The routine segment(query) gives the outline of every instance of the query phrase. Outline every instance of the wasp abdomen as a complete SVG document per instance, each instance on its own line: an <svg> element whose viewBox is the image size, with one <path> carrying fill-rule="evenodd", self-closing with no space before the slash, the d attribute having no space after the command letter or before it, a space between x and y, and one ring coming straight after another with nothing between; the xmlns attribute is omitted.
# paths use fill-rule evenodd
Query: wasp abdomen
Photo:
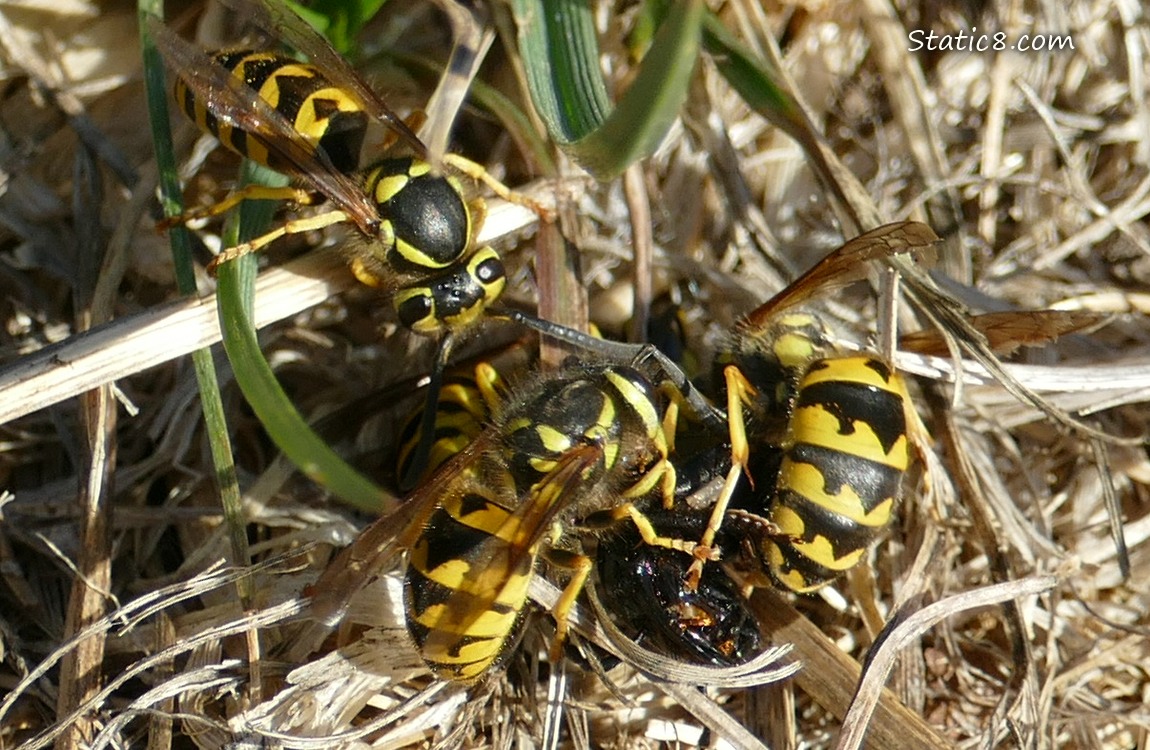
<svg viewBox="0 0 1150 750"><path fill-rule="evenodd" d="M518 556L517 564L496 567L499 575L487 575L484 571L491 565L492 536L512 546L517 542L511 511L493 498L472 490L448 501L432 515L418 543L412 549L406 576L405 592L409 630L423 659L437 674L448 679L463 681L475 680L499 661L511 643L527 599L527 588L537 554L537 545Z"/></svg>
<svg viewBox="0 0 1150 750"><path fill-rule="evenodd" d="M315 67L278 54L245 50L215 52L214 59L255 92L271 107L283 115L314 149L322 149L337 170L350 173L359 168L361 149L370 119L358 103L333 84ZM213 114L208 103L195 96L183 80L176 80L175 98L187 115L231 150L278 171L294 173L299 167L276 154L275 146Z"/></svg>
<svg viewBox="0 0 1150 750"><path fill-rule="evenodd" d="M772 576L785 587L798 592L814 590L857 563L877 534L887 525L900 494L903 475L910 462L905 411L908 397L900 377L882 360L866 355L813 361L801 379L783 447L784 455L776 485L777 494L769 516L780 532L769 541L767 553Z"/></svg>

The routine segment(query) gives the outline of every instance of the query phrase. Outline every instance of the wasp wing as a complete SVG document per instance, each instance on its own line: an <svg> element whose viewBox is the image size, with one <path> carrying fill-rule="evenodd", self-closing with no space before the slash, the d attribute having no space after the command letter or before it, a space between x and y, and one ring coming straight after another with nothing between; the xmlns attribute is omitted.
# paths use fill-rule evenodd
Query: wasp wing
<svg viewBox="0 0 1150 750"><path fill-rule="evenodd" d="M149 21L149 30L164 58L215 118L237 129L249 133L287 164L291 165L290 176L309 184L346 212L363 232L370 235L376 232L379 219L377 209L358 182L349 175L337 169L323 150L313 147L285 117L260 96L256 90L247 85L200 48L186 41L156 18Z"/></svg>
<svg viewBox="0 0 1150 750"><path fill-rule="evenodd" d="M903 221L880 226L852 239L826 256L792 283L746 317L746 324L755 327L766 325L772 317L784 310L810 299L816 292L824 293L830 288L836 288L864 278L867 262L886 257L927 247L940 239L927 224L913 221Z"/></svg>
<svg viewBox="0 0 1150 750"><path fill-rule="evenodd" d="M303 19L284 5L263 0L220 0L224 5L276 38L281 39L306 56L336 86L350 93L370 116L384 123L406 142L415 154L421 158L427 159L427 148L399 115L387 106L339 52L335 50L327 40Z"/></svg>
<svg viewBox="0 0 1150 750"><path fill-rule="evenodd" d="M1109 314L1086 311L1047 310L1011 311L983 314L967 319L973 329L985 336L990 349L1000 355L1010 354L1020 346L1039 346L1053 341L1062 336L1100 325L1109 319ZM926 355L947 356L949 352L944 335L939 330L920 330L903 335L900 340L900 349Z"/></svg>
<svg viewBox="0 0 1150 750"><path fill-rule="evenodd" d="M491 520L500 519L498 524L483 527L484 535L447 563L463 572L454 583L443 588L435 600L435 620L420 618L421 624L429 628L422 648L432 652L449 652L457 646L461 634L479 635L493 628L501 629L508 625L507 614L520 612L528 599L528 589L541 543L552 528L552 523L563 510L570 507L569 499L578 493L589 468L602 459L602 448L595 445L585 445L568 450L542 480L521 496L511 499L516 504L509 515L489 506L475 509L474 514L487 514ZM483 526L483 519L467 518L465 522Z"/></svg>
<svg viewBox="0 0 1150 750"><path fill-rule="evenodd" d="M373 522L333 559L311 588L314 592L309 610L311 618L333 626L342 616L351 597L368 583L392 566L395 560L418 540L430 516L441 503L443 497L451 493L470 466L494 446L495 436L488 430L441 467L430 479L407 497L397 509Z"/></svg>

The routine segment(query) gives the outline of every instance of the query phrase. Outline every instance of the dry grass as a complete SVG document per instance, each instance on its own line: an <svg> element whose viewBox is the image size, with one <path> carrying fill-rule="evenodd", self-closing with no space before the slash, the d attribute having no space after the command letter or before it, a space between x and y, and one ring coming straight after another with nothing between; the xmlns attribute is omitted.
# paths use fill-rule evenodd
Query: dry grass
<svg viewBox="0 0 1150 750"><path fill-rule="evenodd" d="M755 742L714 712L719 705L772 747L847 744L858 716L842 721L867 651L873 658L859 694L877 699L867 746L1120 748L1149 747L1150 464L1144 442L1150 396L1150 83L1150 29L1138 3L1079 0L1065 9L1046 3L810 0L783 7L731 2L723 17L746 41L784 38L787 66L834 152L864 187L855 198L883 221L917 217L946 238L934 269L952 280L946 290L977 312L1058 310L1106 313L1094 328L1009 355L1006 371L1055 407L1123 442L1098 439L1060 423L971 364L955 388L951 358L901 354L898 364L918 376L915 401L933 439L897 522L870 559L829 597L795 600L760 591L754 602L776 641L792 643L806 667L790 682L703 694L619 669L611 673L630 706L593 674L570 669L564 743L596 747L694 746L716 742L712 726L738 746ZM431 682L405 639L395 578L384 578L358 597L348 621L372 626L344 648L301 664L281 661L274 649L333 542L347 543L361 522L283 464L229 379L224 385L257 570L253 607L242 613L204 433L187 351L216 340L211 306L176 301L166 242L151 229L154 176L131 6L75 2L0 4L0 42L5 102L0 114L0 315L4 319L0 402L0 745L211 747L264 735L295 735L294 746L404 746L437 728L467 746L536 746L550 712L536 654L546 650L544 616L503 678L472 694ZM605 330L622 332L630 311L631 208L646 201L651 215L655 291L679 290L692 356L703 363L731 323L852 233L797 145L753 115L705 63L681 123L627 188L578 181L565 229L580 251L592 316ZM260 276L264 350L302 412L325 420L332 442L369 472L381 470L402 406L364 406L362 396L427 370L431 348L396 331L378 298L353 284L330 252ZM1068 34L1074 50L1021 53L907 51L910 29L956 32ZM817 300L845 341L873 346L878 315L871 291L855 288ZM489 218L492 235L513 231L527 219L512 209ZM1121 518L1130 569L1123 574L1108 503ZM114 321L95 338L75 338L104 312ZM511 296L531 303L536 294L523 272ZM523 242L511 256L525 269L533 245ZM603 48L622 49L613 26Z"/></svg>

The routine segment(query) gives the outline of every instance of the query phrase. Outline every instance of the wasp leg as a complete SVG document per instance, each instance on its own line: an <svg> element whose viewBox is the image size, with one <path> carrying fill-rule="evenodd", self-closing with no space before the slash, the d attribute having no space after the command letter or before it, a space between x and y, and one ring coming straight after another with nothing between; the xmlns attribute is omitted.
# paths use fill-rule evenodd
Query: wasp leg
<svg viewBox="0 0 1150 750"><path fill-rule="evenodd" d="M662 427L667 443L667 450L670 455L674 453L675 442L682 406L686 398L678 388L671 381L667 380L661 383L658 390L665 398L667 405L664 411Z"/></svg>
<svg viewBox="0 0 1150 750"><path fill-rule="evenodd" d="M323 201L323 196L314 191L290 186L274 187L259 185L248 185L238 190L234 190L221 200L211 205L186 211L178 215L166 218L157 223L157 228L162 231L178 225L184 225L192 221L214 217L224 214L246 200L265 200L290 201L300 205L311 205Z"/></svg>
<svg viewBox="0 0 1150 750"><path fill-rule="evenodd" d="M624 499L642 498L658 487L664 508L673 508L675 487L677 482L677 473L675 468L665 455L653 464L641 478L621 494Z"/></svg>
<svg viewBox="0 0 1150 750"><path fill-rule="evenodd" d="M369 263L365 262L360 256L352 258L349 267L353 274L360 283L374 289L386 289L389 283L389 279L379 275L372 270Z"/></svg>
<svg viewBox="0 0 1150 750"><path fill-rule="evenodd" d="M727 412L732 464L715 504L699 544L702 549L710 549L726 515L727 508L741 474L745 474L753 484L753 479L748 472L749 450L743 405L750 402L757 391L736 366L730 365L723 369L727 387ZM687 588L692 591L697 588L705 560L698 556L688 571Z"/></svg>
<svg viewBox="0 0 1150 750"><path fill-rule="evenodd" d="M488 213L486 200L480 195L474 194L469 197L467 201L467 208L471 216L471 230L470 241L472 245L479 245L478 239L486 220Z"/></svg>
<svg viewBox="0 0 1150 750"><path fill-rule="evenodd" d="M552 609L552 615L556 623L556 634L549 653L549 658L552 664L557 664L560 660L569 629L568 619L572 608L590 575L593 565L592 560L584 554L553 548L549 548L543 552L548 561L571 571L571 577Z"/></svg>
<svg viewBox="0 0 1150 750"><path fill-rule="evenodd" d="M591 515L587 520L592 527L608 522L617 522L628 520L635 526L645 544L679 551L699 559L715 561L721 558L719 548L704 548L698 542L660 535L646 515L631 503L624 503L607 511Z"/></svg>
<svg viewBox="0 0 1150 750"><path fill-rule="evenodd" d="M248 241L224 250L209 262L206 270L214 276L219 265L257 251L283 236L307 232L350 221L348 214L341 210L335 210L307 218L288 221L273 230Z"/></svg>
<svg viewBox="0 0 1150 750"><path fill-rule="evenodd" d="M490 415L494 415L498 413L502 405L504 398L500 391L504 384L502 376L489 362L481 361L476 364L474 375L476 385Z"/></svg>
<svg viewBox="0 0 1150 750"><path fill-rule="evenodd" d="M541 220L550 223L556 220L555 210L543 205L531 198L515 191L491 175L483 166L460 155L449 153L444 155L443 162L453 169L474 180L481 182L489 187L496 195L505 200L525 207L537 214Z"/></svg>

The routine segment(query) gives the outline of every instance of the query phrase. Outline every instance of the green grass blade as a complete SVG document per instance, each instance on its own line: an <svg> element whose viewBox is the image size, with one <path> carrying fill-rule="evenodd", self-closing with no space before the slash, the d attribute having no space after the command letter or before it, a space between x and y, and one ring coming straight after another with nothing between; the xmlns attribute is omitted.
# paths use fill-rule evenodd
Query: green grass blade
<svg viewBox="0 0 1150 750"><path fill-rule="evenodd" d="M797 103L791 98L771 65L757 56L730 33L718 18L708 11L703 23L703 43L706 50L712 57L719 72L753 110L796 139L802 139L806 134L805 119Z"/></svg>
<svg viewBox="0 0 1150 750"><path fill-rule="evenodd" d="M609 99L599 68L599 50L590 7L580 0L513 0L513 10L519 29L519 50L524 64L528 87L535 107L553 139L562 146L580 139L602 123L610 109Z"/></svg>
<svg viewBox="0 0 1150 750"><path fill-rule="evenodd" d="M202 349L192 353L194 369L200 395L210 453L219 490L233 558L236 564L247 565L250 561L244 517L229 435L219 386L210 350ZM168 91L163 62L148 32L148 19L162 17L163 0L141 0L138 10L147 102L160 182L160 197L165 216L176 216L182 212L182 194L173 150L168 107ZM190 239L184 226L175 226L168 233L174 261L177 286L181 294L192 296L196 291ZM245 578L239 586L241 598L250 601L252 592Z"/></svg>
<svg viewBox="0 0 1150 750"><path fill-rule="evenodd" d="M588 4L574 0L516 0L513 4L520 31L519 42L532 100L553 139L586 170L602 180L617 176L628 166L654 152L680 111L698 55L704 6L701 0L690 0L676 6L677 13L669 14L660 26L632 84L611 110L599 66L599 48Z"/></svg>
<svg viewBox="0 0 1150 750"><path fill-rule="evenodd" d="M253 321L253 296L256 262L255 256L246 256L219 266L217 295L223 343L240 389L277 447L307 476L353 507L371 513L378 513L386 508L390 496L344 461L310 427L281 388L259 345ZM235 233L225 233L225 241L230 245L257 235L268 219L258 213L274 211L274 204L264 201L247 201L241 206L239 226ZM286 178L245 161L245 178L253 178L262 183L286 182Z"/></svg>

